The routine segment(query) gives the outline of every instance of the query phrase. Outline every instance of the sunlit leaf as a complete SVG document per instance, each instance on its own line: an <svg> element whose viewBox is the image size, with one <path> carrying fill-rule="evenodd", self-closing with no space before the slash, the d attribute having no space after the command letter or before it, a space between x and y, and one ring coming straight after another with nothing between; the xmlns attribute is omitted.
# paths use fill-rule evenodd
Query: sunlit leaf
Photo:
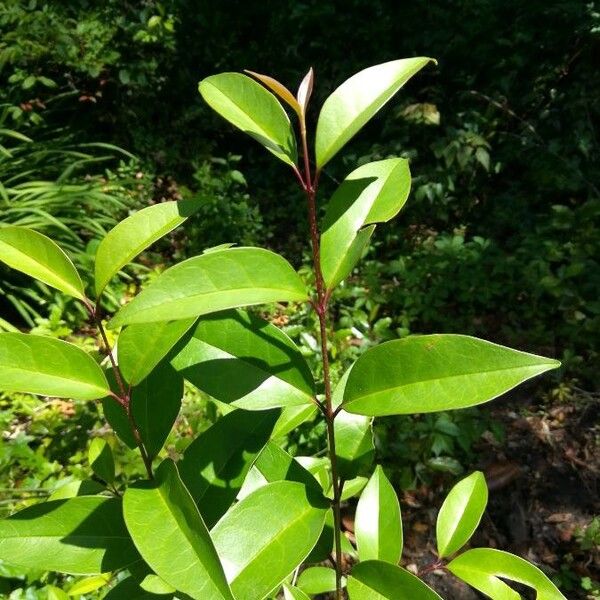
<svg viewBox="0 0 600 600"><path fill-rule="evenodd" d="M0 390L8 392L22 392L80 400L91 400L105 397L111 390L101 368L85 351L70 343L48 337L19 333L0 333Z"/></svg>
<svg viewBox="0 0 600 600"><path fill-rule="evenodd" d="M414 336L384 343L368 350L357 360L350 373L344 393L343 407L349 412L374 416L420 413L463 408L484 403L508 391L520 383L544 372L559 367L560 363L555 360L515 350L469 336L449 334Z"/></svg>
<svg viewBox="0 0 600 600"><path fill-rule="evenodd" d="M110 322L111 328L128 324L184 319L232 308L274 302L307 301L307 292L305 286L290 264L282 257L270 251L258 248L230 248L190 258L168 269L128 304L122 308Z"/></svg>
<svg viewBox="0 0 600 600"><path fill-rule="evenodd" d="M323 167L399 90L409 79L433 59L424 57L418 57L392 61L370 67L354 75L337 88L326 100L319 115L316 134L316 162L319 169Z"/></svg>
<svg viewBox="0 0 600 600"><path fill-rule="evenodd" d="M114 481L115 473L115 464L111 448L105 440L101 438L94 438L91 443L88 453L88 460L93 471L97 476L105 482L110 484Z"/></svg>
<svg viewBox="0 0 600 600"><path fill-rule="evenodd" d="M478 526L486 506L488 498L488 489L483 473L477 471L457 483L451 490L444 501L437 518L436 531L438 553L439 557L445 557L453 554L461 548L470 538Z"/></svg>

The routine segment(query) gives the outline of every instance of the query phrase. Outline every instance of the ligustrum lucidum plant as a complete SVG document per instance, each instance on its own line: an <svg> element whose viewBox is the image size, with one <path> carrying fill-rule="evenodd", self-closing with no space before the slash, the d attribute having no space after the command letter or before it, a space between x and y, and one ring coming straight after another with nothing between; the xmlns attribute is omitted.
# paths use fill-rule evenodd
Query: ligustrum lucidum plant
<svg viewBox="0 0 600 600"><path fill-rule="evenodd" d="M117 225L98 246L95 265L95 290L86 291L69 257L50 239L32 230L11 226L0 228L0 260L81 301L98 329L108 360L102 364L72 343L21 333L0 333L0 389L81 400L101 399L106 418L124 444L139 450L148 478L118 489L110 446L102 439L93 440L89 457L91 468L107 489L88 496L84 484L59 498L31 506L0 522L0 559L15 565L88 576L103 574L110 600L157 596L203 600L305 599L322 592L358 600L431 600L440 598L423 580L399 566L402 553L402 522L398 497L381 467L376 466L368 480L358 474L369 470L374 452L371 429L373 417L457 409L485 403L530 378L557 367L559 362L463 335L421 335L390 341L365 351L333 388L328 355L329 314L332 292L355 268L378 223L390 221L404 205L410 190L409 164L404 158L390 158L361 166L348 175L329 200L321 223L317 214L317 188L322 169L408 80L431 61L427 58L410 58L374 66L354 75L333 92L321 108L315 135L314 161L309 148L305 116L314 81L311 68L295 96L275 79L259 74L224 73L203 79L198 89L212 109L255 139L290 168L306 198L315 289L311 291L285 258L262 248L219 246L167 269L107 321L118 341L111 350L101 311L103 289L137 255L192 214L200 203L167 202L139 210ZM539 600L565 599L538 567L497 549L475 548L460 552L474 532L486 507L487 489L483 474L476 472L456 484L442 505L437 522L438 560L430 567L453 574L494 600L520 598L505 580L535 588ZM310 303L318 318L323 381L317 384L300 351L281 329L244 307L278 302ZM177 463L169 458L157 459L180 409L185 379L221 404L224 416L193 440ZM327 423L327 458L294 459L276 442L318 411ZM340 504L358 495L355 525L356 549L341 533ZM294 130L280 99L292 110L299 123L300 161Z"/></svg>

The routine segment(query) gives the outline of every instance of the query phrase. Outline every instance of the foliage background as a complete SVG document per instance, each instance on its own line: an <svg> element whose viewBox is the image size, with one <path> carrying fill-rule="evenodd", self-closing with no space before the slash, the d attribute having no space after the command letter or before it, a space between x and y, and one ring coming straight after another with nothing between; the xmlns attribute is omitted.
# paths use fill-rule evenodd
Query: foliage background
<svg viewBox="0 0 600 600"><path fill-rule="evenodd" d="M152 255L165 265L224 242L273 246L300 267L306 259L305 206L292 178L255 143L239 135L202 104L196 83L207 74L245 68L271 74L294 89L310 65L316 69L316 88L309 120L316 124L317 108L338 83L363 67L400 57L422 55L437 57L439 65L420 74L351 145L349 154L330 163L322 180L324 199L356 164L396 154L410 157L415 187L401 218L380 229L359 272L339 291L337 369L375 340L431 331L467 333L563 359L562 386L555 381L554 396L563 397L579 386L597 392L600 333L600 197L599 100L600 8L596 1L444 0L401 2L390 0L263 0L259 2L74 0L0 0L0 220L38 227L66 246L86 272L100 237L130 210L165 199L204 196L214 198L184 229L171 235ZM0 477L10 487L51 487L59 473L77 476L85 440L75 435L52 441L61 421L29 398L8 399L0 457ZM436 458L472 461L471 444L490 426L487 416L462 414L441 423L420 421L418 433L395 421L380 432L408 442L414 454L402 457L397 481L410 487L419 468ZM0 267L0 327L37 328L57 336L86 334L82 316L74 315L57 295ZM298 325L304 314L274 314L310 355L316 340ZM112 306L141 279L152 276L143 257L133 277L112 288ZM78 407L71 424L75 432L97 428L95 409ZM290 448L315 448L322 442L301 429L290 441ZM209 420L211 408L199 413Z"/></svg>

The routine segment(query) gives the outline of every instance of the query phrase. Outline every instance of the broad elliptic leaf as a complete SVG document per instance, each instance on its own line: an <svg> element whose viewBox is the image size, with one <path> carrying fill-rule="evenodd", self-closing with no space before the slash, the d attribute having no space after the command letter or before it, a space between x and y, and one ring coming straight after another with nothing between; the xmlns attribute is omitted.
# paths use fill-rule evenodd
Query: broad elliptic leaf
<svg viewBox="0 0 600 600"><path fill-rule="evenodd" d="M206 393L220 401L248 410L262 410L270 408L309 404L314 406L314 382L308 365L293 341L277 327L258 317L235 309L200 318L184 346L172 360L172 364L187 380Z"/></svg>
<svg viewBox="0 0 600 600"><path fill-rule="evenodd" d="M372 417L352 414L342 410L337 415L334 422L338 468L340 476L347 480L355 477L372 463L375 449L373 440Z"/></svg>
<svg viewBox="0 0 600 600"><path fill-rule="evenodd" d="M310 597L301 590L296 587L286 584L284 584L283 588L284 596L284 600L310 600Z"/></svg>
<svg viewBox="0 0 600 600"><path fill-rule="evenodd" d="M313 419L318 410L317 406L314 403L313 405L305 404L306 405L291 406L284 408L273 430L272 437L275 438L283 437L295 429L300 425Z"/></svg>
<svg viewBox="0 0 600 600"><path fill-rule="evenodd" d="M314 566L306 569L299 575L296 586L309 595L323 594L328 592L335 591L336 587L336 573L332 568L320 566Z"/></svg>
<svg viewBox="0 0 600 600"><path fill-rule="evenodd" d="M107 442L101 438L94 438L91 443L88 453L88 458L90 466L95 474L106 483L113 483L115 476L115 464L111 448Z"/></svg>
<svg viewBox="0 0 600 600"><path fill-rule="evenodd" d="M489 401L508 391L524 381L542 373L560 366L559 361L515 350L496 344L468 336L449 334L417 336L386 342L365 352L356 362L351 370L345 390L343 403L345 410L353 413L375 416L434 412L469 407Z"/></svg>
<svg viewBox="0 0 600 600"><path fill-rule="evenodd" d="M296 141L289 118L275 96L254 80L244 74L227 72L207 77L198 84L200 93L209 106L229 122L255 139L276 156L289 165L295 165L297 158Z"/></svg>
<svg viewBox="0 0 600 600"><path fill-rule="evenodd" d="M483 473L476 471L456 484L451 490L444 501L437 518L436 532L438 555L442 558L452 555L462 547L470 538L478 526L486 506L488 498L488 489Z"/></svg>
<svg viewBox="0 0 600 600"><path fill-rule="evenodd" d="M408 80L432 60L426 56L392 61L367 68L348 79L329 96L322 107L318 120L316 135L316 156L317 168L321 169L398 91Z"/></svg>
<svg viewBox="0 0 600 600"><path fill-rule="evenodd" d="M171 367L170 363L163 362L156 367L149 376L138 385L132 389L130 404L134 420L145 448L152 460L161 450L176 420L180 410L183 396L183 378ZM106 419L122 441L131 448L136 448L137 444L132 432L130 421L124 408L111 397L106 397L103 401L103 408Z"/></svg>
<svg viewBox="0 0 600 600"><path fill-rule="evenodd" d="M117 351L119 367L124 378L133 386L137 385L148 376L151 372L185 334L194 323L195 318L180 320L130 325L121 332L118 339Z"/></svg>
<svg viewBox="0 0 600 600"><path fill-rule="evenodd" d="M377 466L372 476L361 494L356 510L355 521L355 533L360 561L379 560L395 564L399 562L401 556L403 543L403 532L399 502L396 493L381 467Z"/></svg>
<svg viewBox="0 0 600 600"><path fill-rule="evenodd" d="M155 242L182 223L205 203L205 199L199 200L169 201L149 206L131 215L116 225L101 242L97 248L95 260L95 287L97 296L100 296L108 283L122 268Z"/></svg>
<svg viewBox="0 0 600 600"><path fill-rule="evenodd" d="M154 480L136 483L126 490L123 501L125 521L132 538L141 555L154 572L171 586L197 600L233 600L218 556L206 526L192 498L179 477L175 464L168 458L157 469Z"/></svg>
<svg viewBox="0 0 600 600"><path fill-rule="evenodd" d="M124 306L110 322L111 327L129 324L183 319L237 307L274 302L307 301L307 290L299 276L284 258L270 251L261 248L241 247L215 251L188 259L168 269L128 304Z"/></svg>
<svg viewBox="0 0 600 600"><path fill-rule="evenodd" d="M420 579L405 569L385 562L372 560L360 563L354 566L348 579L347 586L350 600L406 600L410 599L421 600L442 600L440 596Z"/></svg>
<svg viewBox="0 0 600 600"><path fill-rule="evenodd" d="M280 481L259 488L232 507L212 529L211 534L236 600L261 600L279 585L308 555L320 536L329 504L323 497L312 488L296 482Z"/></svg>
<svg viewBox="0 0 600 600"><path fill-rule="evenodd" d="M181 477L188 488L209 528L226 512L235 499L252 464L269 439L280 412L276 409L267 411L253 412L237 409L221 418L207 430L200 434L185 450L183 460L178 464Z"/></svg>
<svg viewBox="0 0 600 600"><path fill-rule="evenodd" d="M500 550L484 548L470 549L451 561L447 567L450 572L493 600L518 600L522 597L501 580L509 580L520 583L533 588L536 592L536 600L567 600L563 595L541 570L522 558Z"/></svg>
<svg viewBox="0 0 600 600"><path fill-rule="evenodd" d="M83 496L64 500L52 500L29 507L0 522L0 560L20 567L82 575L100 574L126 567L140 559L127 531L123 520L121 499L98 496Z"/></svg>
<svg viewBox="0 0 600 600"><path fill-rule="evenodd" d="M409 195L411 179L407 159L393 158L366 164L353 171L336 190L328 204L323 224L323 232L321 238L321 267L327 288L332 289L349 274L361 256L365 247L371 236L373 228L367 226L389 221L398 213L405 203Z"/></svg>
<svg viewBox="0 0 600 600"><path fill-rule="evenodd" d="M12 226L0 227L0 262L4 262L10 267L26 274L73 297L80 299L85 297L82 281L74 265L62 249L48 237L36 231L24 227Z"/></svg>
<svg viewBox="0 0 600 600"><path fill-rule="evenodd" d="M85 351L70 343L48 337L14 332L0 333L0 390L8 392L20 392L79 400L93 400L106 396L110 390L107 380L100 366Z"/></svg>

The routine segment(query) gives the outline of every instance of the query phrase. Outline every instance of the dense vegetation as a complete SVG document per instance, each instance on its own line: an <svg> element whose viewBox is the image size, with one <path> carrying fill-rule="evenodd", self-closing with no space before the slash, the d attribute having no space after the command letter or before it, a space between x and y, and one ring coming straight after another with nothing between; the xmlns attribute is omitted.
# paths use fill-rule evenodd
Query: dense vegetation
<svg viewBox="0 0 600 600"><path fill-rule="evenodd" d="M293 89L311 64L316 70L315 107L341 82L362 67L402 56L426 55L438 58L438 66L422 73L348 147L349 153L328 163L320 183L325 198L355 165L392 156L409 157L414 178L411 200L400 219L381 227L361 270L336 292L338 334L331 348L334 375L377 341L436 331L467 333L561 359L564 368L526 403L542 420L567 401L597 444L593 422L600 335L600 155L598 137L600 82L597 76L600 12L596 2L492 0L401 3L386 0L235 3L195 3L188 0L125 2L5 0L0 6L0 224L22 224L48 234L67 249L82 273L88 273L100 238L129 211L166 200L197 199L205 203L198 213L109 289L105 309L112 310L143 281L156 277L155 263L166 266L220 244L265 245L283 253L298 269L308 263L306 205L293 180L254 143L224 125L197 96L197 81L214 72L246 68L271 73ZM3 437L0 443L0 487L7 488L0 510L7 512L70 481L87 479L88 432L98 433L100 406L44 401L23 395L1 396ZM478 443L487 436L501 455L503 439L511 437L510 424L486 412L466 411L414 420L390 418L376 427L377 450L397 488L434 490L477 461ZM88 349L100 348L87 325L85 313L50 289L0 266L0 328L28 330L74 340ZM575 594L594 586L589 570L577 567L582 544L594 548L582 529L575 544L550 563L564 588ZM182 432L203 430L217 416L214 404L190 389L170 447L173 452L183 451ZM22 589L11 597L46 597L46 582L68 590L73 582L0 566L0 592ZM299 344L313 369L319 371L317 340L298 324L313 317L279 307L268 316ZM293 454L309 454L322 448L324 431L301 427L290 435L285 446ZM114 440L122 480L141 474L135 460ZM309 109L308 122L314 126L317 114Z"/></svg>

